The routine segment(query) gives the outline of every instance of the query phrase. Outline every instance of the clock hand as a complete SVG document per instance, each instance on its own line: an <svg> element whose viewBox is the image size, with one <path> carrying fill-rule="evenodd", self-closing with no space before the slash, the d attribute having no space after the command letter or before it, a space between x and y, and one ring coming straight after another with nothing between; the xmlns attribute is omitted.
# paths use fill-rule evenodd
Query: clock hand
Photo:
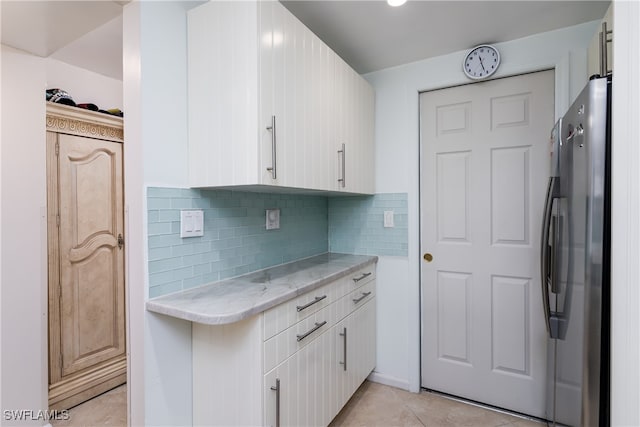
<svg viewBox="0 0 640 427"><path fill-rule="evenodd" d="M479 60L483 70L484 71L486 72L486 70L483 64L482 59L479 55Z"/></svg>

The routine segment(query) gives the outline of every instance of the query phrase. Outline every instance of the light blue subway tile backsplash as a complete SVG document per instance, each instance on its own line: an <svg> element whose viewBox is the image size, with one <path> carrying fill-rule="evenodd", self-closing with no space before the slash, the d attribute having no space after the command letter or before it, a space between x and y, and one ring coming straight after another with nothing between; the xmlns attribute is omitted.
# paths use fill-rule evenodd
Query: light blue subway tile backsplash
<svg viewBox="0 0 640 427"><path fill-rule="evenodd" d="M369 255L392 256L408 256L408 222L407 193L381 193L372 196L336 197L328 198L328 220L329 248L331 252ZM384 228L384 211L394 211L394 228Z"/></svg>
<svg viewBox="0 0 640 427"><path fill-rule="evenodd" d="M257 270L327 252L390 256L407 256L408 248L407 217L407 193L378 194L371 196L351 196L331 197L242 192L233 191L148 187L147 192L148 201L149 295L154 297L237 276ZM204 237L180 238L180 209L202 209L204 213ZM281 228L277 230L265 230L265 210L269 208L279 208L281 212ZM384 211L393 211L395 227L383 228Z"/></svg>
<svg viewBox="0 0 640 427"><path fill-rule="evenodd" d="M232 191L149 187L147 191L148 221L149 275L150 298L220 280L291 261L328 252L328 197L241 192ZM204 237L180 238L180 209L204 209ZM281 208L281 228L277 230L265 230L265 212L266 208Z"/></svg>

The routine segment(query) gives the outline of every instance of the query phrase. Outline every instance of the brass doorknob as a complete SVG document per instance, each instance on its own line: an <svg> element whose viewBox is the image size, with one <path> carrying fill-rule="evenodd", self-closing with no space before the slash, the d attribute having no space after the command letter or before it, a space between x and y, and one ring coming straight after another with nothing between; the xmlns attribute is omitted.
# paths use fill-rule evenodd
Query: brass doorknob
<svg viewBox="0 0 640 427"><path fill-rule="evenodd" d="M423 255L423 259L428 262L431 262L433 259L433 257L431 253L426 253Z"/></svg>

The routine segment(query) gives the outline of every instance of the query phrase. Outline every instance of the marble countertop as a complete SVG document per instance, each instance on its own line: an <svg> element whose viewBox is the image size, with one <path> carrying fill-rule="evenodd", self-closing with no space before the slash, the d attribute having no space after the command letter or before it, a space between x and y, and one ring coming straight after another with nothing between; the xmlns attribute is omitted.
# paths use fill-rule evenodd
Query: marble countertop
<svg viewBox="0 0 640 427"><path fill-rule="evenodd" d="M234 278L151 299L146 304L146 310L198 323L217 325L234 323L259 313L354 272L363 267L377 262L378 258L374 256L328 253L258 271Z"/></svg>

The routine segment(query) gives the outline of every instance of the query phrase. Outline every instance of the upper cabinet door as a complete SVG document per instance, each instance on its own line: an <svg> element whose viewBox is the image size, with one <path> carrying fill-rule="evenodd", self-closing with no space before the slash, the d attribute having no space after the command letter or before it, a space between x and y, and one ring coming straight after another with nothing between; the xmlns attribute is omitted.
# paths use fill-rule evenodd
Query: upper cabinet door
<svg viewBox="0 0 640 427"><path fill-rule="evenodd" d="M370 85L339 57L335 64L335 91L336 133L332 151L334 181L333 186L335 190L353 193L374 194L374 92Z"/></svg>
<svg viewBox="0 0 640 427"><path fill-rule="evenodd" d="M188 84L189 178L191 187L204 187L255 184L259 183L259 127L258 112L259 90L258 72L259 60L258 8L255 2L208 2L188 12Z"/></svg>
<svg viewBox="0 0 640 427"><path fill-rule="evenodd" d="M372 99L356 88L364 84L372 92L369 85L279 2L245 2L211 1L188 12L189 46L189 162L191 187L246 186L274 186L313 190L363 192L364 187L354 183L367 181L358 175L365 170L372 175L374 165L362 159L373 158L373 153L358 153L364 146L365 134L373 135L373 128L364 130L364 121L360 120ZM341 143L348 144L346 160L345 173L354 177L353 184L338 188L335 159Z"/></svg>

